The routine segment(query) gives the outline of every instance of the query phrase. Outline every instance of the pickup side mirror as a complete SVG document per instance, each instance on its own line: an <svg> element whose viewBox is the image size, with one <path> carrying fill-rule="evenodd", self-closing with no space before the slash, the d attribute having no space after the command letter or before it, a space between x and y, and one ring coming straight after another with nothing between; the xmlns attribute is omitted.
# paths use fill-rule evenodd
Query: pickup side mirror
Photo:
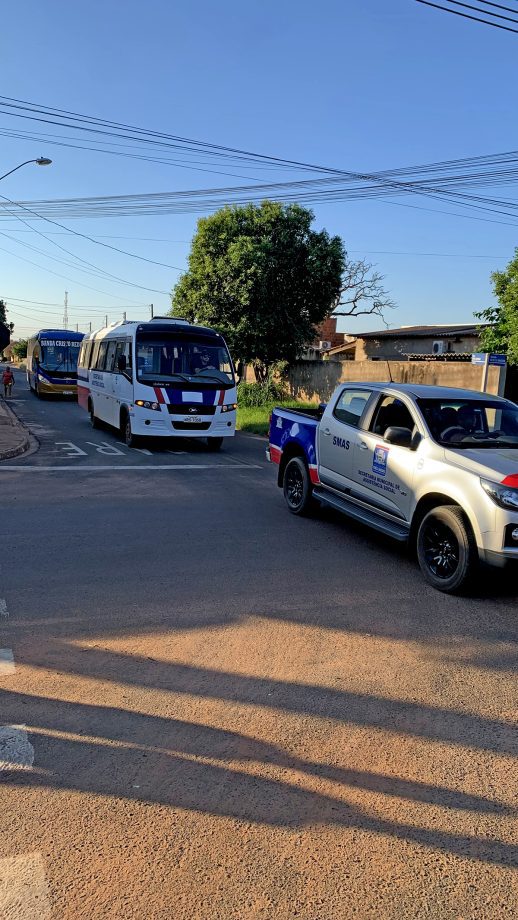
<svg viewBox="0 0 518 920"><path fill-rule="evenodd" d="M384 440L388 443L407 448L412 448L412 431L408 428L396 426L391 426L386 429L384 436Z"/></svg>
<svg viewBox="0 0 518 920"><path fill-rule="evenodd" d="M318 408L318 418L321 419L327 407L327 403L324 403L320 402Z"/></svg>
<svg viewBox="0 0 518 920"><path fill-rule="evenodd" d="M119 371L123 372L126 370L127 366L127 359L125 355L120 355L117 360L117 367Z"/></svg>

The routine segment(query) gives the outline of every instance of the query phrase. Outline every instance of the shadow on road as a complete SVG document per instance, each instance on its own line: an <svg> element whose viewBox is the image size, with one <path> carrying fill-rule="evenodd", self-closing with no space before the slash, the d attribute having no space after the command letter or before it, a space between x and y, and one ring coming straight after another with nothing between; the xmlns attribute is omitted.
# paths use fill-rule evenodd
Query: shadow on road
<svg viewBox="0 0 518 920"><path fill-rule="evenodd" d="M398 798L479 813L507 813L506 807L482 797L467 795L452 790L365 771L338 768L290 756L280 748L231 731L170 719L158 718L129 711L5 693L5 714L14 725L30 717L29 731L38 741L38 769L34 772L3 773L2 782L18 787L65 789L148 802L209 814L293 829L309 825L340 825L416 843L481 862L505 866L518 864L518 848L497 839L486 839L382 819L344 800L348 788L359 788ZM341 787L334 796L311 791L284 777L287 770L331 781ZM265 765L275 775L266 776L247 771L251 764ZM86 725L89 738L82 740Z"/></svg>

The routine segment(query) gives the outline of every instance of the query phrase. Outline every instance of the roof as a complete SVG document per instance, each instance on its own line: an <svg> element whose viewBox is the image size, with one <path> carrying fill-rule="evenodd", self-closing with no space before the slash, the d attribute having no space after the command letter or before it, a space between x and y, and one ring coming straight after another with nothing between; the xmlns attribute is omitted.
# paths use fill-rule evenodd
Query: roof
<svg viewBox="0 0 518 920"><path fill-rule="evenodd" d="M437 339L446 336L465 334L471 334L476 335L485 324L476 324L471 323L465 324L427 325L406 326L356 334L356 338L365 339L419 337L427 337L432 336Z"/></svg>
<svg viewBox="0 0 518 920"><path fill-rule="evenodd" d="M466 389L432 385L403 383L360 381L348 381L341 384L345 387L364 388L394 392L418 398L441 399L461 399L498 400L502 398L488 393Z"/></svg>

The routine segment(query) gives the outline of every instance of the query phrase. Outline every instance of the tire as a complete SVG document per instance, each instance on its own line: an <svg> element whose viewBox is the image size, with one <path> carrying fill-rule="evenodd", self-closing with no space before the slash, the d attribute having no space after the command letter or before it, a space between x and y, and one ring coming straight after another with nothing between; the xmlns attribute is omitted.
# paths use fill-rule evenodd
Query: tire
<svg viewBox="0 0 518 920"><path fill-rule="evenodd" d="M207 443L208 449L212 451L220 451L223 441L223 437L207 437Z"/></svg>
<svg viewBox="0 0 518 920"><path fill-rule="evenodd" d="M131 429L131 419L128 413L124 412L121 416L121 433L122 439L128 448L133 448L137 446L138 439L133 433Z"/></svg>
<svg viewBox="0 0 518 920"><path fill-rule="evenodd" d="M89 411L90 417L90 422L92 429L98 429L100 426L99 421L97 417L94 412L94 406L92 402L90 402L90 407Z"/></svg>
<svg viewBox="0 0 518 920"><path fill-rule="evenodd" d="M478 567L478 552L471 528L461 508L456 505L437 506L427 513L421 522L417 536L417 557L424 578L435 588L445 593L457 593L468 587L473 580Z"/></svg>
<svg viewBox="0 0 518 920"><path fill-rule="evenodd" d="M288 461L283 473L283 492L286 503L290 512L294 514L301 515L308 514L312 506L312 488L308 470L305 461L300 457L295 457Z"/></svg>

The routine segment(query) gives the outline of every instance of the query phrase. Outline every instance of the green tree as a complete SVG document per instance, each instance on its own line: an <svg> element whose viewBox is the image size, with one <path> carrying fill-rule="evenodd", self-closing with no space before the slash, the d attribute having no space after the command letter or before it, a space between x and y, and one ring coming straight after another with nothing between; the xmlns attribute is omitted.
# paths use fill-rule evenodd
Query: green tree
<svg viewBox="0 0 518 920"><path fill-rule="evenodd" d="M264 382L275 364L281 361L292 362L315 337L315 328L332 310L339 298L345 255L342 241L324 231L311 230L312 212L295 204L287 206L265 200L260 206L226 207L200 220L192 243L188 271L181 276L173 292L171 315L214 327L224 335L235 358L253 365L257 381Z"/></svg>
<svg viewBox="0 0 518 920"><path fill-rule="evenodd" d="M510 364L518 364L518 248L516 248L514 257L509 263L504 271L497 271L492 273L491 277L494 293L498 301L498 306L491 307L475 315L479 318L490 325L481 330L481 347L483 351L506 353Z"/></svg>
<svg viewBox="0 0 518 920"><path fill-rule="evenodd" d="M15 343L13 343L13 353L17 358L22 359L27 356L27 344L28 344L26 339L22 339Z"/></svg>
<svg viewBox="0 0 518 920"><path fill-rule="evenodd" d="M8 322L7 317L7 308L4 300L0 299L0 323L3 323L9 330L12 334L14 327L14 323Z"/></svg>

